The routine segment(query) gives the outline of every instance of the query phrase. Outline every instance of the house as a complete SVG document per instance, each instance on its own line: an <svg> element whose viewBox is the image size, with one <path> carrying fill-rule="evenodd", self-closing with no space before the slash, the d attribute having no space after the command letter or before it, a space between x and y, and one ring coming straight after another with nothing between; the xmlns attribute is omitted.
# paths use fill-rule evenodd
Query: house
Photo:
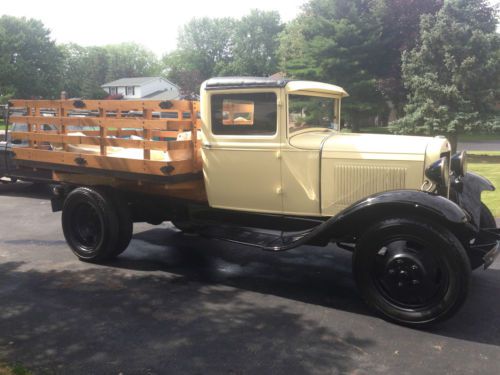
<svg viewBox="0 0 500 375"><path fill-rule="evenodd" d="M139 99L162 100L169 100L178 99L180 95L180 88L169 80L161 77L136 77L132 78L124 78L101 85L102 88L111 96L117 96L122 95L124 99Z"/></svg>

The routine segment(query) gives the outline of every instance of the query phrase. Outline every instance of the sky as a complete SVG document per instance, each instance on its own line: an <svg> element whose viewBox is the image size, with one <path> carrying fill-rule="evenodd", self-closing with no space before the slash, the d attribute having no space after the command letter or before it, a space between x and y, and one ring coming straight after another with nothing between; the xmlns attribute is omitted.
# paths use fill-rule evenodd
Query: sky
<svg viewBox="0 0 500 375"><path fill-rule="evenodd" d="M230 17L239 18L249 13L251 9L278 10L283 21L289 21L298 15L301 7L308 0L252 0L248 1L228 0L132 0L96 0L74 1L48 0L3 0L0 5L0 14L39 19L51 30L51 36L58 43L72 42L85 46L115 44L125 42L136 42L150 49L160 57L164 54L175 49L178 30L193 17ZM500 0L488 0L492 5L499 4Z"/></svg>
<svg viewBox="0 0 500 375"><path fill-rule="evenodd" d="M278 10L283 21L290 21L300 12L300 8L307 0L253 0L249 1L227 0L190 0L186 1L158 0L136 0L132 1L102 0L68 1L46 0L2 0L0 7L0 14L39 19L51 30L51 36L58 43L72 42L85 46L115 44L123 42L136 42L150 49L160 57L164 54L175 49L178 30L193 17L230 17L239 18L249 13L251 9Z"/></svg>

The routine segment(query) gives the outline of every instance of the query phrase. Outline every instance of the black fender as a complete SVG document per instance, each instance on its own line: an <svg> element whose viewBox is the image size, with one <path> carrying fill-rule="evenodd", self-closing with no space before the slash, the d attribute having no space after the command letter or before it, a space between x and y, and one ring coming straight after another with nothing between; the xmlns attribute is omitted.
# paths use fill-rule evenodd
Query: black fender
<svg viewBox="0 0 500 375"><path fill-rule="evenodd" d="M423 191L411 190L395 190L375 194L359 201L312 229L286 238L283 244L279 246L266 248L266 250L287 250L304 244L325 245L330 242L351 242L361 235L366 228L377 221L393 217L417 217L428 222L439 223L450 229L464 244L474 236L474 230L470 223L470 217L462 208L452 201L444 197Z"/></svg>
<svg viewBox="0 0 500 375"><path fill-rule="evenodd" d="M454 194L452 196L456 203L470 214L473 222L477 229L480 224L481 204L481 193L484 191L494 191L495 189L494 185L486 178L480 175L469 172L462 177L455 180L451 187Z"/></svg>

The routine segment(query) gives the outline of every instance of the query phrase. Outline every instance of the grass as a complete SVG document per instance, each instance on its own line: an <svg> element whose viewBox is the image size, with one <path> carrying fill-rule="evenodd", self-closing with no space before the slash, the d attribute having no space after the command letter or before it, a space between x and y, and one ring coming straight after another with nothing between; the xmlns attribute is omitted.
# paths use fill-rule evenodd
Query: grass
<svg viewBox="0 0 500 375"><path fill-rule="evenodd" d="M459 142L483 142L496 140L500 140L500 134L498 133L493 134L489 133L482 133L467 133L459 135ZM364 127L360 129L360 133L383 134L391 134L388 127Z"/></svg>
<svg viewBox="0 0 500 375"><path fill-rule="evenodd" d="M467 154L473 155L484 156L484 155L489 156L500 156L500 151L467 151Z"/></svg>
<svg viewBox="0 0 500 375"><path fill-rule="evenodd" d="M469 163L468 169L481 175L490 180L497 190L492 192L488 191L483 192L482 199L484 202L490 209L495 217L500 218L500 163L497 159L495 162L489 162L485 157L485 161ZM496 156L500 155L500 151L471 151L470 154L481 155L487 155Z"/></svg>
<svg viewBox="0 0 500 375"><path fill-rule="evenodd" d="M0 364L0 375L30 375L33 373L27 369L22 365L17 363L12 366L8 366L1 363Z"/></svg>

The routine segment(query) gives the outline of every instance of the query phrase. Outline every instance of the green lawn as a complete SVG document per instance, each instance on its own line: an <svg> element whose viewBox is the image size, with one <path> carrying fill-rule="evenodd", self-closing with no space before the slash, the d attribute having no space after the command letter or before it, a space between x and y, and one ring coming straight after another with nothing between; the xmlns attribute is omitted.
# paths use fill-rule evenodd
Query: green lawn
<svg viewBox="0 0 500 375"><path fill-rule="evenodd" d="M475 172L489 179L492 183L498 189L492 192L488 191L483 192L482 197L483 201L490 209L495 217L500 218L500 163L470 163L468 167L469 171Z"/></svg>
<svg viewBox="0 0 500 375"><path fill-rule="evenodd" d="M468 133L464 134L459 134L459 142L480 142L485 141L500 140L500 134L498 133L491 134L479 133ZM388 129L388 127L362 127L359 131L363 133L380 134L391 134Z"/></svg>

